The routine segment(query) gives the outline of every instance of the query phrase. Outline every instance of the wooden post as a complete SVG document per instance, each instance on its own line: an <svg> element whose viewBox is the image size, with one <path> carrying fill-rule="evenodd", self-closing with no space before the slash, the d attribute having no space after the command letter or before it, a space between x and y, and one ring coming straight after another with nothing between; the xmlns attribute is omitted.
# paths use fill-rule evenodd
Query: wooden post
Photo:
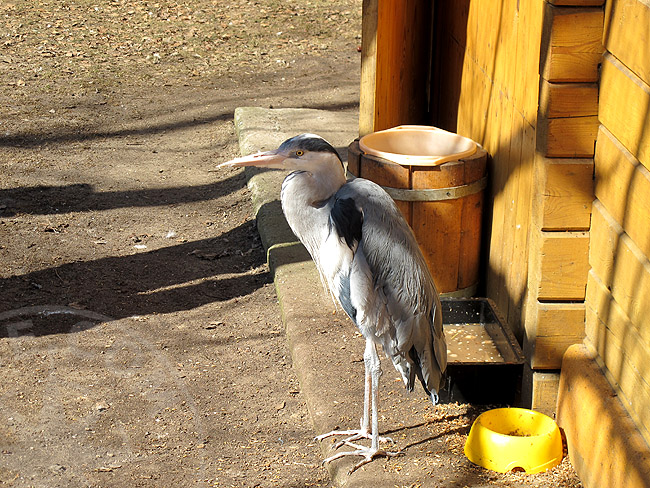
<svg viewBox="0 0 650 488"><path fill-rule="evenodd" d="M430 71L432 9L430 0L364 0L362 18L362 58L360 100L360 136L399 125L410 124L430 124L428 110L428 91Z"/></svg>

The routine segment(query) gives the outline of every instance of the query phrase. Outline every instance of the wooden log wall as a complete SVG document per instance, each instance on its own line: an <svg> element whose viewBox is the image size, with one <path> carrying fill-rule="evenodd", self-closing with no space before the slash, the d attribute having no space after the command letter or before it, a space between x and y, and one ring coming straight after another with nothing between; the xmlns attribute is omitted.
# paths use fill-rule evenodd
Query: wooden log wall
<svg viewBox="0 0 650 488"><path fill-rule="evenodd" d="M589 235L593 194L593 158L597 129L599 64L602 54L603 9L598 1L565 0L545 2L540 50L540 83L536 138L536 150L533 175L534 187L531 217L528 291L526 299L523 344L528 363L523 386L525 398L530 399L531 407L550 413L554 412L562 357L568 346L581 342L584 336L585 309L584 302L589 265L588 261Z"/></svg>
<svg viewBox="0 0 650 488"><path fill-rule="evenodd" d="M584 336L585 292L589 267L588 257L593 181L594 145L598 129L598 66L602 56L603 0L576 0L519 2L512 0L494 2L464 1L437 2L435 16L437 55L434 65L432 112L437 125L471 138L482 144L491 156L489 169L492 209L487 216L486 281L485 294L495 301L524 347L528 361L523 396L534 408L551 413L554 409L562 355L568 346L581 341Z"/></svg>
<svg viewBox="0 0 650 488"><path fill-rule="evenodd" d="M591 227L590 264L586 296L586 344L596 350L605 366L608 377L645 438L650 443L650 58L650 4L641 0L608 0L606 4L603 41L606 51L602 59L598 117L601 125L598 129L595 156L595 198Z"/></svg>
<svg viewBox="0 0 650 488"><path fill-rule="evenodd" d="M540 91L537 124L537 146L534 175L535 187L530 235L529 284L526 306L524 350L530 366L524 387L529 389L533 407L553 411L556 398L553 394L538 395L537 391L551 392L545 383L557 384L563 354L570 345L581 342L584 336L585 308L584 303L589 265L588 256L593 188L593 158L597 129L599 64L602 56L603 8L592 2L568 1L544 4L544 22L540 53Z"/></svg>

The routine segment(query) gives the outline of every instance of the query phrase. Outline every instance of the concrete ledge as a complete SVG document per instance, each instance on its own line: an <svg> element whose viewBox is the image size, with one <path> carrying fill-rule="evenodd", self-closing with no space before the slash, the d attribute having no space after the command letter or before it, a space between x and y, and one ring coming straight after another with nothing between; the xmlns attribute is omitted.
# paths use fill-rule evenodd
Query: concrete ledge
<svg viewBox="0 0 650 488"><path fill-rule="evenodd" d="M650 449L622 404L589 349L583 345L575 345L570 347L564 355L560 380L557 410L557 423L565 430L570 460L586 488L600 487L605 488L621 487L630 488L650 487Z"/></svg>

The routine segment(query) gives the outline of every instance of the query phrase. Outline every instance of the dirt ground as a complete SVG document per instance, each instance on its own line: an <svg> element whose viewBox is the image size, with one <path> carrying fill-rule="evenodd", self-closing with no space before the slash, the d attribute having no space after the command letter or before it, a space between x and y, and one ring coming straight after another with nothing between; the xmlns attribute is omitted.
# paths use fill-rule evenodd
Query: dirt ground
<svg viewBox="0 0 650 488"><path fill-rule="evenodd" d="M275 291L256 229L242 171L215 172L216 164L239 154L232 121L234 108L247 105L357 110L361 0L263 1L8 0L0 3L0 414L0 485L21 487L330 486L294 370L285 341ZM557 474L531 482L530 486L580 486L567 463ZM467 426L476 411L459 406L463 414L455 414ZM494 477L494 486L509 486L511 478Z"/></svg>

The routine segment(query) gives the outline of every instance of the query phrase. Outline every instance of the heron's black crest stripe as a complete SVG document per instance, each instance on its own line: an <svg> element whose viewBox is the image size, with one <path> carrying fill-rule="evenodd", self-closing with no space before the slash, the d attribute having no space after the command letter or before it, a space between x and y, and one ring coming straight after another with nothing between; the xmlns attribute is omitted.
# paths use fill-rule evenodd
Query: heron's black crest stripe
<svg viewBox="0 0 650 488"><path fill-rule="evenodd" d="M353 249L356 243L360 242L362 235L363 214L357 207L353 199L347 198L345 199L336 199L330 214L330 225L333 225L338 235L343 238L350 249Z"/></svg>
<svg viewBox="0 0 650 488"><path fill-rule="evenodd" d="M289 151L299 149L315 152L326 152L333 153L341 161L339 154L333 146L323 138L310 134L301 134L284 141L279 148L280 151Z"/></svg>

